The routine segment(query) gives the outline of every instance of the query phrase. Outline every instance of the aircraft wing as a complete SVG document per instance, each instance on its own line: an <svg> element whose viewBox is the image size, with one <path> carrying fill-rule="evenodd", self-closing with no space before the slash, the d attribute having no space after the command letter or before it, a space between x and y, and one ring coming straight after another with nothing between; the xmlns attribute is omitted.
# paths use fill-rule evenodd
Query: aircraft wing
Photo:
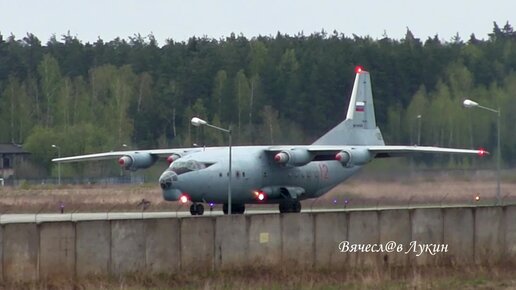
<svg viewBox="0 0 516 290"><path fill-rule="evenodd" d="M474 154L482 156L482 155L489 154L488 152L482 149L477 150L465 149L449 148L426 146L367 146L367 148L371 153L375 154L376 158L393 157L399 157L408 155L416 153L437 153L460 154Z"/></svg>
<svg viewBox="0 0 516 290"><path fill-rule="evenodd" d="M165 149L143 150L121 151L116 151L100 153L83 155L73 156L69 157L55 158L51 160L54 162L58 162L63 163L83 161L92 161L99 160L114 159L129 155L135 154L139 154L143 153L148 154L159 157L166 157L173 154L177 154L183 156L192 152L198 151L202 151L203 148L194 147L194 148Z"/></svg>
<svg viewBox="0 0 516 290"><path fill-rule="evenodd" d="M482 156L490 153L482 149L476 150L438 147L428 146L397 146L375 145L367 146L369 145L359 145L355 146L351 145L312 145L302 146L284 145L282 146L272 146L265 150L272 153L277 153L286 150L296 150L303 149L309 151L314 157L313 161L322 160L326 160L333 159L336 154L342 151L352 150L367 151L375 158L400 157L406 156L419 153L462 154L474 154Z"/></svg>
<svg viewBox="0 0 516 290"><path fill-rule="evenodd" d="M283 150L300 149L305 149L311 152L333 152L350 149L350 148L359 149L368 149L371 153L384 154L397 154L404 155L414 153L448 153L471 154L488 154L488 152L482 149L477 150L471 149L463 149L427 146L406 146L370 145L372 146L364 145L306 145L302 146L294 145L281 145L277 146L271 146L265 151L278 152Z"/></svg>

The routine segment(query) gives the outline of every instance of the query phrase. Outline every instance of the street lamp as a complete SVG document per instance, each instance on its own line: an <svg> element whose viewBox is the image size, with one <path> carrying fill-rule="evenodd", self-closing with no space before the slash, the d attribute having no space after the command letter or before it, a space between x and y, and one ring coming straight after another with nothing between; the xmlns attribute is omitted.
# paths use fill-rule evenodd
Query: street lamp
<svg viewBox="0 0 516 290"><path fill-rule="evenodd" d="M501 205L500 188L500 167L501 159L500 130L500 108L498 108L498 110L491 108L483 106L474 101L467 99L463 101L463 106L466 108L473 108L477 107L497 114L497 162L496 160L497 166L497 189L496 193L497 205Z"/></svg>
<svg viewBox="0 0 516 290"><path fill-rule="evenodd" d="M230 215L232 214L231 207L231 191L232 169L232 138L231 129L225 129L208 123L208 122L197 117L193 117L191 120L191 124L194 126L198 127L202 125L210 127L229 134L229 169L228 190L228 214Z"/></svg>
<svg viewBox="0 0 516 290"><path fill-rule="evenodd" d="M59 161L58 164L58 184L61 185L61 166ZM51 147L56 148L58 152L58 158L62 157L61 156L60 147L54 144L52 144Z"/></svg>
<svg viewBox="0 0 516 290"><path fill-rule="evenodd" d="M418 128L417 143L418 147L420 145L421 133L421 122L422 116L420 113L418 116L417 114L418 124Z"/></svg>

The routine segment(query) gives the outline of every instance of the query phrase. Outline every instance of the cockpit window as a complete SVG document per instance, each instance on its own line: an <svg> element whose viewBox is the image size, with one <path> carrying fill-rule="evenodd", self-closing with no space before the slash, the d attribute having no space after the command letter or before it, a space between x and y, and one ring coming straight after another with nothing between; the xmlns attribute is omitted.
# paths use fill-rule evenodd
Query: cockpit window
<svg viewBox="0 0 516 290"><path fill-rule="evenodd" d="M208 167L213 164L204 163L193 160L190 160L184 161L179 160L172 163L169 168L177 174L179 175L188 172L200 170Z"/></svg>

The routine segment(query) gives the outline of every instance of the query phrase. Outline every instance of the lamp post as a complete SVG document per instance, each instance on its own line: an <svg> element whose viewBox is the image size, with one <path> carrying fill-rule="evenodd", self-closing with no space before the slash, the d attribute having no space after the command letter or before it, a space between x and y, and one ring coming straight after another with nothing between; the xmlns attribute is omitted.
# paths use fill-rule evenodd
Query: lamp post
<svg viewBox="0 0 516 290"><path fill-rule="evenodd" d="M210 124L206 121L196 117L191 118L191 123L193 126L200 127L198 126L204 125L218 130L229 134L229 168L228 189L228 214L230 215L232 214L231 207L231 191L232 169L232 139L231 128L227 129L226 129Z"/></svg>
<svg viewBox="0 0 516 290"><path fill-rule="evenodd" d="M468 99L467 99L463 101L463 106L466 108L473 108L477 107L497 114L497 161L496 159L497 167L497 182L496 201L497 205L501 205L500 188L500 169L501 157L500 126L500 108L498 108L498 110L480 105L478 103Z"/></svg>
<svg viewBox="0 0 516 290"><path fill-rule="evenodd" d="M58 185L61 185L61 166L59 161L58 164ZM56 148L58 152L58 158L59 158L61 157L60 148L60 147L54 144L52 144L51 147Z"/></svg>
<svg viewBox="0 0 516 290"><path fill-rule="evenodd" d="M421 133L421 122L422 116L420 113L418 116L417 114L418 124L418 128L417 143L418 147L420 145Z"/></svg>

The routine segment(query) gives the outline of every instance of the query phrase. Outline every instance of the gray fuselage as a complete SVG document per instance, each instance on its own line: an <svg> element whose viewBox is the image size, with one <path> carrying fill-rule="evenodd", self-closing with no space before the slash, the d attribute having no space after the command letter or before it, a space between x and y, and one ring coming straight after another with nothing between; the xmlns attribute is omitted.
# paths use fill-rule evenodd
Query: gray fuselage
<svg viewBox="0 0 516 290"><path fill-rule="evenodd" d="M346 167L336 160L311 162L303 166L287 166L279 164L274 161L274 155L265 150L269 146L240 146L232 148L232 176L231 181L232 203L278 203L285 198L284 194L290 190L292 197L302 200L303 199L319 197L357 172L361 166ZM227 203L228 197L229 151L228 147L220 147L192 153L177 160L160 176L160 184L165 179L169 178L171 185L166 187L162 186L164 199L171 201L177 201L184 193L192 202L221 203ZM261 201L256 198L255 191L263 191L267 194L267 198Z"/></svg>

